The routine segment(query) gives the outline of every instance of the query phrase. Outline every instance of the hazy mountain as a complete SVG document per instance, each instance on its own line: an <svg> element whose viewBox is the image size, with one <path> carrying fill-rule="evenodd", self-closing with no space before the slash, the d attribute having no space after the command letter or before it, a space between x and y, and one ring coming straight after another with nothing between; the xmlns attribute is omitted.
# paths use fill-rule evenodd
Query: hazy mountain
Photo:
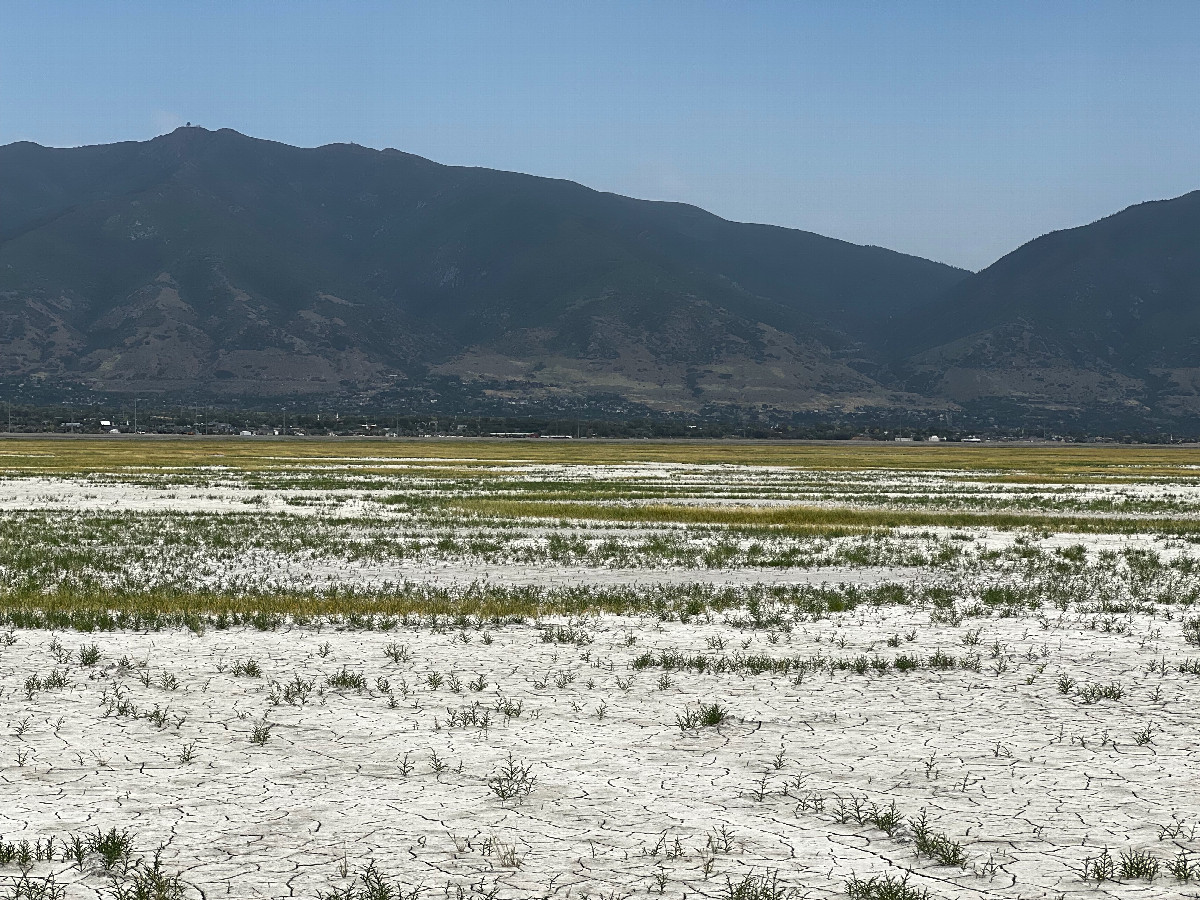
<svg viewBox="0 0 1200 900"><path fill-rule="evenodd" d="M1144 411L1151 419L1184 419L1200 414L1200 191L1171 200L1143 203L1089 225L1048 234L1029 243L948 290L943 298L905 318L889 338L892 356L905 359L897 368L907 387L969 405L999 401L1035 408L1088 410L1105 407Z"/></svg>
<svg viewBox="0 0 1200 900"><path fill-rule="evenodd" d="M561 181L491 170L445 166L401 152L338 144L309 150L189 126L150 141L67 149L18 142L0 149L0 377L76 382L102 390L216 395L248 401L284 395L374 395L401 387L463 380L467 390L496 397L616 397L662 409L697 410L712 404L766 405L783 409L942 404L937 398L901 397L875 380L870 335L958 283L968 273L930 261L783 228L732 223L687 205L638 201Z"/></svg>

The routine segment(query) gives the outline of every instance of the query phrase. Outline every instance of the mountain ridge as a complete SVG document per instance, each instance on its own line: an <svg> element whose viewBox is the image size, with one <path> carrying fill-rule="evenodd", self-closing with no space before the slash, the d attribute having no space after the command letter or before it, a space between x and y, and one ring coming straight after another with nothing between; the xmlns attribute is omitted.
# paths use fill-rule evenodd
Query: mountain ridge
<svg viewBox="0 0 1200 900"><path fill-rule="evenodd" d="M951 288L925 308L912 315L893 333L888 350L898 369L922 389L961 403L983 398L1020 397L1029 405L1051 407L1102 402L1145 410L1150 417L1188 419L1200 414L1195 384L1200 373L1200 190L1174 198L1142 202L1088 224L1041 235Z"/></svg>
<svg viewBox="0 0 1200 900"><path fill-rule="evenodd" d="M1081 422L1114 417L1149 424L1195 421L1200 410L1200 192L1139 204L1091 223L1037 237L976 274L894 251L778 226L731 222L690 204L633 199L559 179L477 167L448 166L407 152L340 143L304 149L225 130L186 127L148 141L57 149L22 141L0 149L0 388L34 379L70 390L205 398L240 403L349 397L365 403L594 407L672 414L893 414Z"/></svg>
<svg viewBox="0 0 1200 900"><path fill-rule="evenodd" d="M902 254L783 228L732 223L687 204L635 200L562 180L472 167L448 167L415 155L342 144L303 149L223 131L190 128L147 141L64 150L26 145L0 147L0 297L10 342L9 376L43 369L110 389L206 390L286 394L373 390L385 377L418 380L431 373L477 383L512 384L515 391L630 394L649 407L699 409L706 403L738 403L746 392L789 408L882 401L889 390L832 357L853 342L852 327L875 308L912 306L966 273ZM492 360L481 372L470 361Z"/></svg>

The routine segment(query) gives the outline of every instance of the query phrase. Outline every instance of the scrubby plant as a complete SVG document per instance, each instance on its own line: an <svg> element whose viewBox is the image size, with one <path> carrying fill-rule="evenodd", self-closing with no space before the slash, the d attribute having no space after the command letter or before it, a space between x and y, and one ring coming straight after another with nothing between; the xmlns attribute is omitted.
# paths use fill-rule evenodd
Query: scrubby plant
<svg viewBox="0 0 1200 900"><path fill-rule="evenodd" d="M846 893L853 900L929 900L928 889L908 885L908 873L901 877L889 875L875 876L865 879L853 875L846 882Z"/></svg>
<svg viewBox="0 0 1200 900"><path fill-rule="evenodd" d="M1192 864L1185 850L1180 850L1177 856L1167 862L1166 866L1168 873L1178 881L1186 883L1196 877L1200 877L1200 864Z"/></svg>
<svg viewBox="0 0 1200 900"><path fill-rule="evenodd" d="M1152 880L1157 876L1159 869L1159 861L1148 851L1141 851L1131 849L1121 852L1119 870L1121 879L1133 879Z"/></svg>
<svg viewBox="0 0 1200 900"><path fill-rule="evenodd" d="M185 900L187 894L180 874L168 874L163 870L161 862L161 847L154 855L152 862L148 864L140 860L118 876L114 875L112 879L113 900Z"/></svg>
<svg viewBox="0 0 1200 900"><path fill-rule="evenodd" d="M873 804L868 819L870 823L891 836L904 824L904 817L899 811L894 801L889 806L883 807Z"/></svg>
<svg viewBox="0 0 1200 900"><path fill-rule="evenodd" d="M520 763L510 753L500 768L487 779L488 788L502 801L515 800L522 801L531 793L537 782L537 777L532 774L532 766Z"/></svg>
<svg viewBox="0 0 1200 900"><path fill-rule="evenodd" d="M344 664L341 670L326 678L326 682L328 686L335 689L361 691L366 690L367 684L365 676L359 672L351 672Z"/></svg>
<svg viewBox="0 0 1200 900"><path fill-rule="evenodd" d="M790 900L799 896L799 892L780 883L777 870L769 870L762 874L748 874L736 883L727 876L725 888L720 896L722 900Z"/></svg>
<svg viewBox="0 0 1200 900"><path fill-rule="evenodd" d="M255 745L262 746L266 744L274 725L264 718L254 724L250 740Z"/></svg>
<svg viewBox="0 0 1200 900"><path fill-rule="evenodd" d="M498 697L494 704L494 708L503 715L507 719L516 718L520 716L523 710L523 701L502 697Z"/></svg>
<svg viewBox="0 0 1200 900"><path fill-rule="evenodd" d="M3 900L65 900L67 885L59 883L54 874L49 874L41 878L33 878L26 870L10 882Z"/></svg>
<svg viewBox="0 0 1200 900"><path fill-rule="evenodd" d="M688 706L682 714L676 714L676 724L682 730L691 730L703 727L716 727L729 721L730 715L728 711L717 702L707 704L701 703L694 708Z"/></svg>
<svg viewBox="0 0 1200 900"><path fill-rule="evenodd" d="M954 668L957 662L955 657L946 653L939 648L928 659L928 666L933 669L950 669Z"/></svg>
<svg viewBox="0 0 1200 900"><path fill-rule="evenodd" d="M1190 617L1183 620L1181 624L1183 636L1186 642L1190 644L1200 646L1200 617Z"/></svg>
<svg viewBox="0 0 1200 900"><path fill-rule="evenodd" d="M1098 856L1085 858L1082 870L1082 876L1085 881L1094 881L1101 882L1111 880L1116 876L1116 863L1108 849L1104 848Z"/></svg>
<svg viewBox="0 0 1200 900"><path fill-rule="evenodd" d="M1105 685L1095 684L1088 685L1079 690L1078 695L1081 701L1086 704L1092 704L1104 700L1120 700L1124 695L1124 688L1119 682L1113 682Z"/></svg>
<svg viewBox="0 0 1200 900"><path fill-rule="evenodd" d="M78 657L80 664L89 667L96 665L100 661L101 653L99 647L93 643L93 644L81 646L78 651Z"/></svg>
<svg viewBox="0 0 1200 900"><path fill-rule="evenodd" d="M257 678L262 676L263 672L258 662L253 659L248 659L237 662L231 670L231 674L235 677L244 677Z"/></svg>
<svg viewBox="0 0 1200 900"><path fill-rule="evenodd" d="M953 840L944 833L934 831L928 821L927 811L922 809L917 817L909 817L909 825L912 832L915 848L918 855L923 855L934 860L940 865L961 867L966 865L966 856L961 843Z"/></svg>
<svg viewBox="0 0 1200 900"><path fill-rule="evenodd" d="M350 884L341 888L334 888L317 894L319 900L416 900L423 890L423 886L405 889L376 869L374 861L369 861L364 871L358 874Z"/></svg>
<svg viewBox="0 0 1200 900"><path fill-rule="evenodd" d="M124 830L119 831L114 827L105 832L99 829L87 837L87 851L99 857L103 871L110 872L127 864L131 857L132 851L132 839L128 832Z"/></svg>

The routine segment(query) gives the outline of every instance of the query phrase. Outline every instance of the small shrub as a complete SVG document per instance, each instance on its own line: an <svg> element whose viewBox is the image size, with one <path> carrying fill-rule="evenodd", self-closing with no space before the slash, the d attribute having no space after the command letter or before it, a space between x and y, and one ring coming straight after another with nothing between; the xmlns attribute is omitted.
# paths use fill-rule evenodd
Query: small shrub
<svg viewBox="0 0 1200 900"><path fill-rule="evenodd" d="M897 808L894 801L887 807L881 807L873 805L868 818L870 822L890 836L903 824L904 818Z"/></svg>
<svg viewBox="0 0 1200 900"><path fill-rule="evenodd" d="M141 861L126 872L123 879L114 879L114 900L185 900L186 895L184 885L179 874L169 875L162 870L159 854L157 852L150 866Z"/></svg>
<svg viewBox="0 0 1200 900"><path fill-rule="evenodd" d="M930 668L937 669L950 669L954 668L956 664L956 660L954 656L943 652L940 648L934 654L929 657L928 664Z"/></svg>
<svg viewBox="0 0 1200 900"><path fill-rule="evenodd" d="M683 714L677 714L676 723L681 730L690 730L702 727L716 727L730 720L730 716L727 710L718 703L714 702L710 704L699 704L695 709L687 708Z"/></svg>
<svg viewBox="0 0 1200 900"><path fill-rule="evenodd" d="M770 870L761 875L747 874L740 882L734 883L727 875L725 890L721 896L722 900L790 900L799 896L798 891L779 884L778 871Z"/></svg>
<svg viewBox="0 0 1200 900"><path fill-rule="evenodd" d="M394 663L399 664L406 662L411 658L407 646L397 644L393 642L385 646L384 655Z"/></svg>
<svg viewBox="0 0 1200 900"><path fill-rule="evenodd" d="M1192 865L1185 851L1181 850L1177 856L1166 863L1167 872L1179 882L1188 882L1194 877L1200 876L1200 865L1196 866Z"/></svg>
<svg viewBox="0 0 1200 900"><path fill-rule="evenodd" d="M952 840L944 833L933 831L928 822L927 812L923 809L919 816L910 818L909 823L913 833L915 847L917 854L926 856L934 860L940 865L963 867L967 862L961 843Z"/></svg>
<svg viewBox="0 0 1200 900"><path fill-rule="evenodd" d="M1200 646L1200 617L1195 617L1183 620L1182 625L1183 636L1186 642L1190 644Z"/></svg>
<svg viewBox="0 0 1200 900"><path fill-rule="evenodd" d="M1122 852L1120 858L1119 872L1122 879L1135 879L1152 880L1157 876L1159 869L1159 862L1147 851L1126 850Z"/></svg>
<svg viewBox="0 0 1200 900"><path fill-rule="evenodd" d="M79 661L82 665L90 667L97 664L101 655L99 647L93 643L93 644L81 646L78 652L78 657Z"/></svg>
<svg viewBox="0 0 1200 900"><path fill-rule="evenodd" d="M263 672L256 660L252 659L248 659L235 664L230 673L236 677L244 677L257 678L262 676Z"/></svg>
<svg viewBox="0 0 1200 900"><path fill-rule="evenodd" d="M1078 696L1083 703L1090 704L1103 700L1120 700L1124 695L1123 686L1116 682L1105 685L1092 684L1080 689Z"/></svg>
<svg viewBox="0 0 1200 900"><path fill-rule="evenodd" d="M265 718L254 724L252 734L250 739L253 744L260 746L265 745L270 735L273 726Z"/></svg>
<svg viewBox="0 0 1200 900"><path fill-rule="evenodd" d="M325 682L331 687L337 689L361 691L366 690L367 684L365 676L357 672L351 672L344 665L341 670L328 677Z"/></svg>
<svg viewBox="0 0 1200 900"><path fill-rule="evenodd" d="M1085 881L1092 880L1101 882L1113 879L1116 873L1115 861L1106 847L1099 856L1085 858L1082 875Z"/></svg>
<svg viewBox="0 0 1200 900"><path fill-rule="evenodd" d="M105 872L110 872L129 860L132 852L132 841L127 831L118 831L115 827L106 832L98 830L87 838L87 848L89 852L95 854L100 858L101 865Z"/></svg>
<svg viewBox="0 0 1200 900"><path fill-rule="evenodd" d="M27 872L23 872L20 876L12 880L8 887L8 891L4 896L5 900L63 900L66 896L66 885L58 883L53 874L47 875L43 878L31 878Z"/></svg>
<svg viewBox="0 0 1200 900"><path fill-rule="evenodd" d="M502 801L515 800L522 801L530 794L536 784L537 778L532 773L532 766L518 763L510 752L505 762L487 781L489 789Z"/></svg>
<svg viewBox="0 0 1200 900"><path fill-rule="evenodd" d="M407 891L378 872L372 860L350 885L340 889L335 888L328 892L318 892L318 900L416 900L423 888L419 886Z"/></svg>
<svg viewBox="0 0 1200 900"><path fill-rule="evenodd" d="M889 875L879 876L863 879L853 876L847 881L846 893L853 900L930 900L927 889L909 886L907 882L908 874L900 878Z"/></svg>

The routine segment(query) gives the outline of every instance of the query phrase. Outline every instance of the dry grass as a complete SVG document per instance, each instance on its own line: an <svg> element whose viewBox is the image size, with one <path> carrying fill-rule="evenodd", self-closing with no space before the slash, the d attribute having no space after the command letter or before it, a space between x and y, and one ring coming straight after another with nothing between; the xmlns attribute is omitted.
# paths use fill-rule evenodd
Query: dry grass
<svg viewBox="0 0 1200 900"><path fill-rule="evenodd" d="M137 439L111 436L94 438L7 438L0 440L0 468L14 474L62 474L128 471L151 471L219 465L247 471L361 463L365 472L382 460L430 461L428 465L466 475L472 462L484 462L492 466L526 463L612 464L642 462L776 466L830 470L958 470L966 473L987 471L1018 480L1048 476L1066 479L1118 476L1200 478L1200 447L982 445L854 443L635 441L596 440L580 441L417 439L278 439L145 437ZM462 470L452 461L462 460Z"/></svg>

